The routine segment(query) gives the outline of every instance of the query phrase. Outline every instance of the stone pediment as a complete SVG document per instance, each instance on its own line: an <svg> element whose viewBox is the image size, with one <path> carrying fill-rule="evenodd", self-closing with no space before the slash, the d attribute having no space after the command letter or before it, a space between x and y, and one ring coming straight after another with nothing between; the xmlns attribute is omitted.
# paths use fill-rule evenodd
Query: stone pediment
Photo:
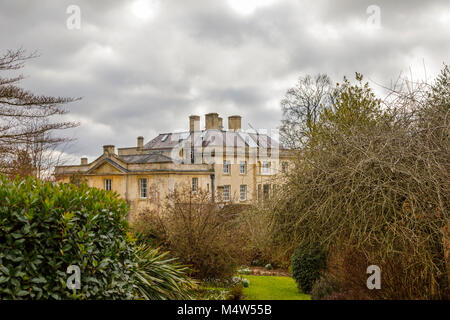
<svg viewBox="0 0 450 320"><path fill-rule="evenodd" d="M89 174L121 174L126 173L126 170L119 165L112 161L108 159L103 159L89 170L88 171Z"/></svg>

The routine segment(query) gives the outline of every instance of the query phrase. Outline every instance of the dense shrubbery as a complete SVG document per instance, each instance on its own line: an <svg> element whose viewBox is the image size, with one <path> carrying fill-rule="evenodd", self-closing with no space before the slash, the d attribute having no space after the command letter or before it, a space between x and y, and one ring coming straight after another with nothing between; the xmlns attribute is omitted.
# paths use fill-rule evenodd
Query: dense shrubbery
<svg viewBox="0 0 450 320"><path fill-rule="evenodd" d="M63 299L69 298L92 299L106 298L111 299L128 299L133 297L133 248L126 232L127 228L125 217L127 213L127 205L114 194L84 186L78 187L69 184L61 185L46 183L33 179L10 181L0 176L0 298L44 299L48 298ZM69 265L78 265L81 270L81 289L74 294L65 287L68 276L66 270Z"/></svg>
<svg viewBox="0 0 450 320"><path fill-rule="evenodd" d="M331 295L335 298L384 299L449 299L448 268L450 264L448 257L450 247L449 202L449 163L450 155L449 126L450 94L450 68L446 65L432 86L408 82L406 87L393 90L388 98L382 101L376 98L368 84L362 82L362 77L358 74L356 83L352 84L347 80L337 87L330 107L322 110L307 134L297 155L296 165L286 178L286 183L274 205L272 234L275 242L286 248L294 249L297 244L322 243L327 252L328 272L335 276L343 287L343 291ZM367 277L366 268L373 263L381 268L383 290L368 290L365 284Z"/></svg>
<svg viewBox="0 0 450 320"><path fill-rule="evenodd" d="M44 183L32 178L12 181L0 176L0 299L123 299L146 298L158 299L185 298L190 282L185 273L185 268L165 259L165 255L148 249L141 251L137 249L129 233L126 217L128 208L125 202L117 194L81 185ZM81 289L73 291L66 288L66 282L69 276L66 272L69 265L79 266L81 273Z"/></svg>
<svg viewBox="0 0 450 320"><path fill-rule="evenodd" d="M150 211L142 212L134 224L136 230L145 233L145 237L141 237L162 246L193 269L192 276L198 279L219 280L230 279L237 269L238 265L246 261L246 249L243 232L235 215L240 209L232 205L222 206L211 202L209 194L199 190L195 193L191 193L189 189L181 188L169 195L158 213Z"/></svg>
<svg viewBox="0 0 450 320"><path fill-rule="evenodd" d="M273 242L273 238L271 235L272 213L277 202L267 201L267 202L255 204L249 209L244 211L239 214L239 221L245 233L245 245L249 255L250 260L249 263L254 266L264 267L269 264L275 268L287 268L290 264L290 252L286 252L283 248L283 245L279 246Z"/></svg>
<svg viewBox="0 0 450 320"><path fill-rule="evenodd" d="M311 292L311 300L319 300L331 298L333 294L340 292L341 288L338 281L333 277L329 275L323 275L315 281L312 287Z"/></svg>
<svg viewBox="0 0 450 320"><path fill-rule="evenodd" d="M295 251L292 258L292 275L297 283L300 290L306 293L310 293L314 283L319 278L321 273L325 268L325 254L319 249L312 249L305 247L299 246Z"/></svg>

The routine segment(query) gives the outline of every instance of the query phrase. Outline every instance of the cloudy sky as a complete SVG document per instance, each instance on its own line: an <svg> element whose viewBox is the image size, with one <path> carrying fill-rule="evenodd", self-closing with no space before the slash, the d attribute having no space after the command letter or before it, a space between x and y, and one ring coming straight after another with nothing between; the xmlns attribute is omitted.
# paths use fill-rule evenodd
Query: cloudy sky
<svg viewBox="0 0 450 320"><path fill-rule="evenodd" d="M278 128L281 118L280 101L287 89L295 84L297 77L308 74L327 73L337 82L345 75L352 76L357 70L374 84L388 85L400 75L432 79L438 72L444 62L450 63L450 5L448 0L437 1L359 1L245 0L69 0L41 0L37 1L2 0L0 4L0 37L2 50L22 47L39 53L40 57L28 62L23 72L27 76L22 85L36 93L60 96L84 97L81 101L69 105L70 118L82 124L66 134L78 140L65 151L75 157L86 155L92 160L99 155L103 144L113 144L119 147L135 146L137 136L143 135L146 142L159 133L187 129L189 114L202 115L209 112L217 112L225 118L233 114L242 114L244 129L248 122L255 128ZM81 13L81 26L77 29L76 20L71 5L77 5Z"/></svg>

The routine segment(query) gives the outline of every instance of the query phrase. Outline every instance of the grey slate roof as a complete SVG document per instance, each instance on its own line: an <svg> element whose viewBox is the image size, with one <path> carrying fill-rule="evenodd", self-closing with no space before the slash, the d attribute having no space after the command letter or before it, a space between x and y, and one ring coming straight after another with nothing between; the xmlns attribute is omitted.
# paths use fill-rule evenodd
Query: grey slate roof
<svg viewBox="0 0 450 320"><path fill-rule="evenodd" d="M161 154L140 154L138 155L123 155L119 156L120 159L127 163L139 164L148 163L163 163L172 162L171 158Z"/></svg>
<svg viewBox="0 0 450 320"><path fill-rule="evenodd" d="M201 139L201 143L197 143L197 145L208 146L223 146L224 143L227 146L246 146L248 147L275 148L279 147L278 142L265 134L261 134L242 132L211 130L205 130L195 133L198 140ZM180 141L191 139L192 133L188 132L182 132L178 133L168 133L160 134L143 146L145 150L170 149L176 147Z"/></svg>

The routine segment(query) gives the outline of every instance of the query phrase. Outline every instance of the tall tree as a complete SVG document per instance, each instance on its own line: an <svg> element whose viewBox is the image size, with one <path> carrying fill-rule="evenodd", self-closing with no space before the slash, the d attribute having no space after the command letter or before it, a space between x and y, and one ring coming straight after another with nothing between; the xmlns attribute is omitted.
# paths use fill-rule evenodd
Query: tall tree
<svg viewBox="0 0 450 320"><path fill-rule="evenodd" d="M21 74L14 76L14 72L24 67L26 61L37 56L33 53L29 54L23 49L16 50L8 50L0 56L0 173L10 174L18 171L17 165L23 162L24 157L23 152L28 152L32 165L34 175L40 177L43 171L50 169L48 164L53 157L52 152L57 147L69 141L69 139L55 134L57 131L77 127L78 123L70 121L64 121L60 118L68 112L62 105L78 100L80 98L53 97L35 94L18 86L25 76Z"/></svg>
<svg viewBox="0 0 450 320"><path fill-rule="evenodd" d="M310 75L299 78L297 84L286 92L285 96L281 102L281 106L283 114L282 123L280 130L281 141L284 146L292 148L299 148L307 139L311 132L314 125L318 120L320 112L324 109L330 107L333 103L333 96L334 90L330 78L325 74L319 74L314 77Z"/></svg>

